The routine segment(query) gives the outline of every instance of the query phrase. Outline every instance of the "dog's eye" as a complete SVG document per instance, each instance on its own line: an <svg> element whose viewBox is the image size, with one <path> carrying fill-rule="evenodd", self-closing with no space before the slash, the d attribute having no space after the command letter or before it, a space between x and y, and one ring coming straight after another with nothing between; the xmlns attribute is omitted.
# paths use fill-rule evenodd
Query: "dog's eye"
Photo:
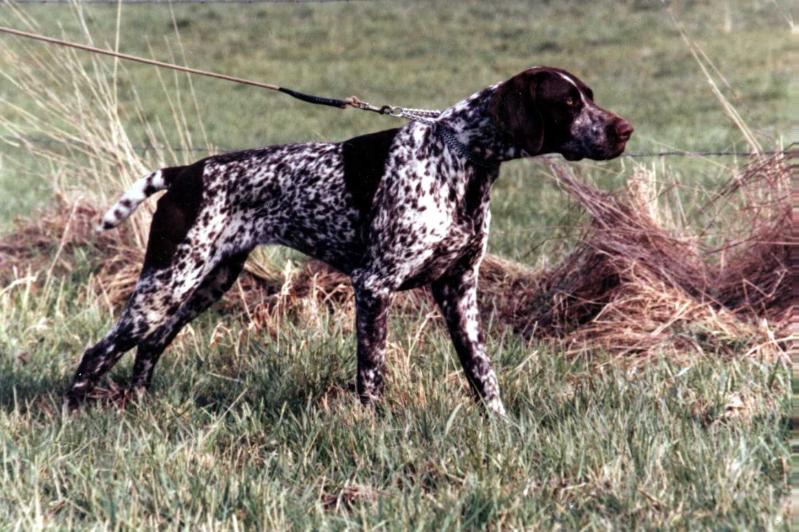
<svg viewBox="0 0 799 532"><path fill-rule="evenodd" d="M576 99L572 97L567 97L565 100L565 105L569 106L570 107L574 107L577 103Z"/></svg>

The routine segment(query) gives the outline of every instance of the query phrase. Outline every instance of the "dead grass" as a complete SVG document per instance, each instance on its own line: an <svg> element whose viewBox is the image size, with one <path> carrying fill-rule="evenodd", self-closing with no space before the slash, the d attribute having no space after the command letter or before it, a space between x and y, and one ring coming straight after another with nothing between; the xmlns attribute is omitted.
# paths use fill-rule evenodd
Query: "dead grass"
<svg viewBox="0 0 799 532"><path fill-rule="evenodd" d="M666 227L656 200L658 195L647 172L639 170L633 173L625 190L612 195L581 180L565 167L553 165L551 170L564 190L588 213L588 223L574 251L553 268L539 272L494 256L486 257L481 274L481 305L486 315L493 313L496 323L525 336L551 340L569 355L601 350L639 360L652 353L712 353L725 356L750 355L771 358L783 352L782 329L791 313L788 261L790 233L789 169L785 156L757 157L741 173L736 173L711 202L726 205L712 223L728 230L712 249L701 246L701 237ZM17 223L17 230L0 241L0 280L6 285L24 272L67 273L77 248L85 250L97 266L92 281L94 290L116 305L123 303L135 283L143 253L128 227L112 233L95 234L92 227L101 213L90 205L60 200L56 213ZM298 269L276 270L263 267L263 262L254 263L224 299L228 308L239 308L253 329L276 334L283 319L306 321L323 312L334 312L351 321L354 306L348 278L317 261L309 261ZM407 312L418 312L420 299L429 297L424 291L414 291L397 296L394 306Z"/></svg>
<svg viewBox="0 0 799 532"><path fill-rule="evenodd" d="M558 339L572 351L599 347L617 353L647 353L667 347L677 351L704 349L725 354L741 352L740 340L745 338L746 353L774 348L774 331L785 325L792 310L788 277L788 257L791 234L790 169L783 155L768 158L758 157L739 174L735 174L713 201L725 201L725 210L714 224L725 229L719 245L704 250L699 237L662 225L654 199L657 195L644 171L634 172L622 194L612 195L583 182L563 166L551 166L562 187L588 213L590 222L574 252L550 271L537 272L509 269L511 290L495 292L500 315L521 334ZM487 276L496 281L508 267L488 263Z"/></svg>

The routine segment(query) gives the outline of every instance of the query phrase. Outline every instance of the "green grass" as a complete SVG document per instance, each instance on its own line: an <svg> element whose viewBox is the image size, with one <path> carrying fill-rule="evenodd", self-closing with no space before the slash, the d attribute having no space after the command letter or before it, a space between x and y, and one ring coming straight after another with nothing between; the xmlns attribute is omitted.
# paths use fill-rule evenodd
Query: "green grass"
<svg viewBox="0 0 799 532"><path fill-rule="evenodd" d="M387 399L378 414L361 409L351 391L355 362L351 317L309 307L279 320L280 326L253 334L239 313L211 312L193 324L164 355L149 399L124 410L96 408L65 418L58 412L58 398L82 350L112 323L112 308L87 287L99 265L88 250L77 250L70 272L0 288L0 528L185 528L344 529L574 528L751 529L786 528L788 373L782 364L720 359L713 352L676 361L666 355L629 370L604 353L572 361L551 348L490 327L489 344L511 416L510 424L484 418L470 401L447 335L430 308L391 319ZM526 2L342 3L319 5L174 6L189 65L333 96L357 95L373 102L440 108L532 64L555 64L576 72L594 88L599 103L631 120L637 128L629 149L746 149L658 2ZM797 110L795 73L799 56L781 9L769 1L674 3L674 12L731 83L727 95L766 145L786 137ZM226 148L315 139L338 139L398 124L389 118L308 106L279 95L198 78L199 115L188 113L192 144L202 145L200 116L212 144ZM552 263L568 251L580 214L556 187L542 162L524 161L506 165L493 194L491 251L534 265ZM16 148L0 144L0 229L9 230L12 218L49 206L55 185L73 195L78 182L64 168L49 168ZM738 163L703 159L651 161L664 185L674 183L689 222L703 221L702 202ZM150 67L125 66L120 85L121 109L134 143L145 139L141 123L129 113L135 86L149 123L163 122L167 142L181 142L156 75ZM175 39L167 6L125 6L120 48L166 59ZM83 40L69 8L51 5L26 8L46 32ZM620 185L639 163L624 160L601 164L580 163L582 173L609 188ZM86 7L96 44L113 44L115 7ZM28 109L36 104L0 78L0 96ZM126 380L131 361L125 358L113 376ZM186 103L186 80L177 79Z"/></svg>
<svg viewBox="0 0 799 532"><path fill-rule="evenodd" d="M286 321L272 334L248 334L233 316L208 315L188 331L160 365L152 396L141 406L122 410L93 408L72 417L60 417L56 394L85 340L100 334L109 319L103 305L88 305L89 292L70 282L51 289L45 298L31 297L23 285L4 296L0 404L2 454L0 515L23 526L191 528L210 525L305 529L354 527L399 529L484 527L533 528L768 528L783 526L781 497L785 495L784 391L788 385L784 368L750 361L724 361L709 354L684 366L661 358L628 372L611 364L597 371L597 360L564 360L558 353L495 332L488 343L497 364L512 423L487 420L467 398L465 385L439 322L424 324L425 307L418 318L392 319L387 398L377 415L360 407L350 389L354 367L351 325L324 312L307 312L305 322ZM735 396L743 398L746 412L730 418ZM130 367L124 363L115 376L123 379Z"/></svg>

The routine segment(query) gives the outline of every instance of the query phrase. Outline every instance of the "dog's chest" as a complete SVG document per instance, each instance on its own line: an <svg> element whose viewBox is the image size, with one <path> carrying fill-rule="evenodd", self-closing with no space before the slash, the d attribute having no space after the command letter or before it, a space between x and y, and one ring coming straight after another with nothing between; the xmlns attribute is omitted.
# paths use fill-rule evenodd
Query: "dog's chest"
<svg viewBox="0 0 799 532"><path fill-rule="evenodd" d="M490 187L499 169L489 170L476 169L455 158L445 157L440 145L431 144L415 153L396 158L400 162L382 194L377 194L381 212L372 229L381 234L376 238L388 245L380 246L389 255L381 257L383 261L397 260L405 265L399 268L411 274L401 288L411 288L423 285L440 278L465 258L477 260L484 252L490 218L489 205Z"/></svg>
<svg viewBox="0 0 799 532"><path fill-rule="evenodd" d="M442 217L447 220L446 225L432 218L426 225L421 219L416 231L411 234L409 240L409 247L418 249L418 253L410 255L410 261L417 261L416 257L425 257L414 265L412 276L403 284L403 288L411 288L424 285L442 277L463 261L470 262L477 260L484 254L487 240L490 220L490 213L487 197L482 197L474 204L468 204L462 197L458 204L449 206ZM437 228L447 226L445 231L431 238ZM424 225L428 226L426 231Z"/></svg>
<svg viewBox="0 0 799 532"><path fill-rule="evenodd" d="M485 234L481 232L455 226L445 239L433 245L431 254L423 261L418 264L410 278L403 283L401 290L425 285L444 276L464 258L477 258L484 252Z"/></svg>

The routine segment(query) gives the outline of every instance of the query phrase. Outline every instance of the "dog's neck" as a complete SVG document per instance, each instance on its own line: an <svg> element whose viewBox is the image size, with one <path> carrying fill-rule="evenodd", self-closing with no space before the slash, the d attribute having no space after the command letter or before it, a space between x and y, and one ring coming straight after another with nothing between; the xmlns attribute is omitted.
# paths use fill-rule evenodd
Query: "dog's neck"
<svg viewBox="0 0 799 532"><path fill-rule="evenodd" d="M505 134L499 130L491 117L489 110L490 104L499 84L495 84L482 90L444 110L436 121L445 136L447 144L461 155L470 158L475 165L482 166L494 164L498 165L502 162L522 157L527 155L519 148L509 143ZM447 131L451 138L446 139ZM463 148L459 149L458 144Z"/></svg>

